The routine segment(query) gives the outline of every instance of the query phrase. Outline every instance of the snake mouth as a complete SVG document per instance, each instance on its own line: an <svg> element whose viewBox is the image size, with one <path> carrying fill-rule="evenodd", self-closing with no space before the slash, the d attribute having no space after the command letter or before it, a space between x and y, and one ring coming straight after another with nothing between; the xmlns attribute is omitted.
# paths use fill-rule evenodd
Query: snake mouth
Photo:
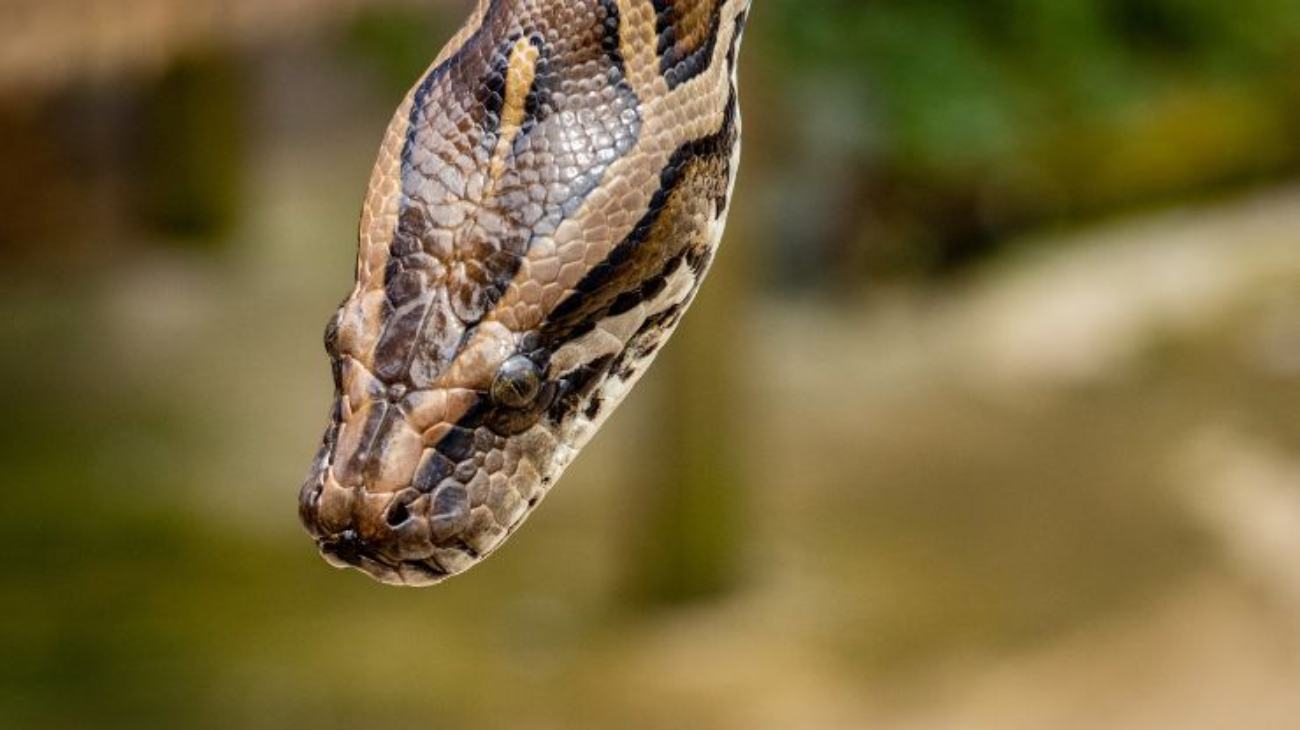
<svg viewBox="0 0 1300 730"><path fill-rule="evenodd" d="M426 586L435 584L452 575L431 559L396 561L388 559L369 545L353 530L346 530L338 534L318 538L317 544L321 554L330 565L343 569L352 568L357 569L386 584L405 586Z"/></svg>

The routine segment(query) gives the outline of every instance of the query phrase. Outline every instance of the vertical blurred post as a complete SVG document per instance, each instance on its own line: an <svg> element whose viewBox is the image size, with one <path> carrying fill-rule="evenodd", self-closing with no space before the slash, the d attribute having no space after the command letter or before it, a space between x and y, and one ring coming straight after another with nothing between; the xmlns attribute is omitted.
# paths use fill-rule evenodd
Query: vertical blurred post
<svg viewBox="0 0 1300 730"><path fill-rule="evenodd" d="M635 511L627 517L632 537L626 590L632 603L644 607L680 605L724 595L744 579L743 562L749 527L750 504L744 455L752 409L746 403L752 389L748 358L756 281L763 271L767 243L758 232L761 213L752 203L760 188L749 181L762 180L773 156L767 114L744 115L744 163L732 201L727 232L713 266L695 302L643 386L655 400L652 423L647 426L654 437L639 447L632 469ZM773 72L758 53L746 53L743 62L741 97L747 109L773 108L779 100L769 98Z"/></svg>
<svg viewBox="0 0 1300 730"><path fill-rule="evenodd" d="M747 505L740 448L746 370L736 354L746 352L745 327L751 266L742 217L733 213L727 237L699 296L657 364L654 442L642 450L637 462L637 512L632 516L634 540L629 592L634 603L650 606L680 604L723 594L738 582Z"/></svg>
<svg viewBox="0 0 1300 730"><path fill-rule="evenodd" d="M143 105L142 152L144 171L141 182L144 212L151 224L163 233L196 241L211 242L231 226L241 205L244 128L243 90L237 61L227 54L214 51L178 60L147 92Z"/></svg>

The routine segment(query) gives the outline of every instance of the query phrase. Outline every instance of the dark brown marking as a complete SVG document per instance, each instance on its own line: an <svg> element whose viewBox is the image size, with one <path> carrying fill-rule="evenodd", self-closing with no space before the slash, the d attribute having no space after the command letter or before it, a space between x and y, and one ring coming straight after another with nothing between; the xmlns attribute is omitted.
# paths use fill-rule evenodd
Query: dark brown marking
<svg viewBox="0 0 1300 730"><path fill-rule="evenodd" d="M723 0L653 0L657 15L656 28L658 35L657 51L660 59L660 70L671 89L694 78L707 69L711 62L721 24Z"/></svg>
<svg viewBox="0 0 1300 730"><path fill-rule="evenodd" d="M443 454L437 451L432 451L425 458L417 470L412 486L422 492L430 492L439 485L442 481L451 476L455 469L455 464Z"/></svg>
<svg viewBox="0 0 1300 730"><path fill-rule="evenodd" d="M470 500L468 492L463 484L452 481L445 481L434 494L430 514L430 521L433 539L439 543L444 543L452 539L468 526L470 515Z"/></svg>
<svg viewBox="0 0 1300 730"><path fill-rule="evenodd" d="M653 197L647 212L624 240L614 248L604 261L592 268L569 295L553 311L541 328L543 346L553 349L595 326L601 319L625 311L660 291L663 283L684 257L698 273L713 246L701 221L712 219L712 211L701 211L701 205L724 206L727 187L729 183L732 152L737 139L735 95L716 133L687 143L674 153L660 175L660 188Z"/></svg>
<svg viewBox="0 0 1300 730"><path fill-rule="evenodd" d="M467 428L457 426L452 428L448 434L437 444L437 450L452 462L459 463L469 458L473 453L473 446L474 432Z"/></svg>
<svg viewBox="0 0 1300 730"><path fill-rule="evenodd" d="M617 0L600 0L604 13L603 25L604 33L602 40L602 47L610 61L621 75L626 75L626 63L620 49L620 29L622 21Z"/></svg>
<svg viewBox="0 0 1300 730"><path fill-rule="evenodd" d="M576 213L612 163L633 147L640 133L640 102L625 78L625 65L618 46L621 18L614 0L580 0L567 4L523 4L492 0L479 27L449 59L429 73L414 91L400 168L402 197L384 280L387 299L399 308L421 300L432 289L445 289L448 299L423 308L424 320L416 322L413 310L400 309L390 336L374 354L375 372L386 384L412 378L412 385L429 384L446 368L456 353L447 349L448 309L463 328L472 328L492 311L516 275L533 239L552 233L564 219ZM518 89L510 89L510 65L522 38L538 51L519 120ZM497 172L481 193L465 184L475 171L490 166ZM397 334L413 334L410 343L398 345ZM500 128L507 110L512 122L510 131Z"/></svg>
<svg viewBox="0 0 1300 730"><path fill-rule="evenodd" d="M375 402L368 408L355 451L343 463L338 465L337 478L345 485L353 484L367 473L373 453L375 443L382 433L389 415L389 405L385 402Z"/></svg>
<svg viewBox="0 0 1300 730"><path fill-rule="evenodd" d="M406 379L411 354L425 321L429 303L427 299L410 303L398 310L387 320L384 330L376 347L374 358L375 364L374 375L386 384ZM391 288L388 295L392 297Z"/></svg>
<svg viewBox="0 0 1300 730"><path fill-rule="evenodd" d="M729 70L734 70L740 46L748 19L748 11L743 11L737 15L735 22L733 35L727 55L727 65Z"/></svg>
<svg viewBox="0 0 1300 730"><path fill-rule="evenodd" d="M562 378L559 384L559 393L546 414L553 423L561 423L573 415L592 394L597 386L607 378L614 359L614 355L607 355L579 367Z"/></svg>

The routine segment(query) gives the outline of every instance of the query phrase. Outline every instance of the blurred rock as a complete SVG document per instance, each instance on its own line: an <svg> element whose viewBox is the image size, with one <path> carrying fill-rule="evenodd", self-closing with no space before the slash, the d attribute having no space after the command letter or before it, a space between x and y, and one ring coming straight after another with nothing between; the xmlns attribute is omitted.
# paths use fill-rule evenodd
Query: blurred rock
<svg viewBox="0 0 1300 730"><path fill-rule="evenodd" d="M1107 226L1049 246L1036 246L1033 255L1009 262L980 281L969 294L952 303L954 333L962 362L976 378L1015 389L1028 385L1083 385L1125 376L1146 352L1169 341L1204 337L1226 324L1237 312L1272 293L1292 291L1300 284L1300 251L1294 232L1300 229L1300 189L1293 188L1245 202L1198 210L1172 212L1130 224ZM1285 369L1300 328L1283 312L1261 342L1263 367Z"/></svg>
<svg viewBox="0 0 1300 730"><path fill-rule="evenodd" d="M1291 291L1277 297L1272 301L1265 303L1263 311L1254 324L1248 328L1242 340L1243 356L1249 365L1263 373L1280 378L1300 378L1300 292Z"/></svg>
<svg viewBox="0 0 1300 730"><path fill-rule="evenodd" d="M1183 495L1202 517L1208 527L1221 542L1234 567L1254 581L1272 597L1285 600L1291 609L1300 609L1300 454L1286 452L1264 440L1220 426L1193 439L1177 465L1176 471Z"/></svg>

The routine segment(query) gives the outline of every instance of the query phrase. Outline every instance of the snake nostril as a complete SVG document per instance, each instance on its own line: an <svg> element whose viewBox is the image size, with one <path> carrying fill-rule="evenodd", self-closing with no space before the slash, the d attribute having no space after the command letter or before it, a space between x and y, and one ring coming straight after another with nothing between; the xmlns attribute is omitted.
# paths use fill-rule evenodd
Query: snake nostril
<svg viewBox="0 0 1300 730"><path fill-rule="evenodd" d="M396 502L388 511L386 517L386 522L390 527L395 528L399 527L411 519L411 513L406 503L402 502Z"/></svg>

